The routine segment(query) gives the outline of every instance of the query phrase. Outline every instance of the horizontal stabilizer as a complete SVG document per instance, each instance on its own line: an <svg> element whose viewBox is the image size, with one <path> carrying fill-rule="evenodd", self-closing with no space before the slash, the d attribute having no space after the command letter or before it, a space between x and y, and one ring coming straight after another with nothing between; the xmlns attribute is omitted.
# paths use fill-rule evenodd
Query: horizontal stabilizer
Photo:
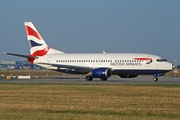
<svg viewBox="0 0 180 120"><path fill-rule="evenodd" d="M15 56L21 57L29 59L36 59L37 57L36 56L26 55L19 54L9 53L3 53L5 54Z"/></svg>

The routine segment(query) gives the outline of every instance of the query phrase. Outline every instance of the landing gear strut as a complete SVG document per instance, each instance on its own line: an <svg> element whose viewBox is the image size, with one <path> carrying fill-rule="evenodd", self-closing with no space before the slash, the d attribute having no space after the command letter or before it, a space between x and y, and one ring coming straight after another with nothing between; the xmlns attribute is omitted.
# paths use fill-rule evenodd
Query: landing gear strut
<svg viewBox="0 0 180 120"><path fill-rule="evenodd" d="M101 81L107 81L107 78L100 78Z"/></svg>
<svg viewBox="0 0 180 120"><path fill-rule="evenodd" d="M91 76L86 76L85 80L86 78L86 81L92 81L93 79L93 77Z"/></svg>
<svg viewBox="0 0 180 120"><path fill-rule="evenodd" d="M155 76L153 79L154 82L157 82L158 80L157 76L156 78Z"/></svg>

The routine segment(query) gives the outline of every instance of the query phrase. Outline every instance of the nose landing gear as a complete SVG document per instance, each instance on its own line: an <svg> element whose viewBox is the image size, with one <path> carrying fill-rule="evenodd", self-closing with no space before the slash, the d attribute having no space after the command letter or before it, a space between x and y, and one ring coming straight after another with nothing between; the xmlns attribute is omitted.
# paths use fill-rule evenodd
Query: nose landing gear
<svg viewBox="0 0 180 120"><path fill-rule="evenodd" d="M153 81L156 82L158 81L158 78L156 77L163 76L163 73L158 73L160 74L154 74L154 76Z"/></svg>
<svg viewBox="0 0 180 120"><path fill-rule="evenodd" d="M156 78L155 76L153 79L154 82L157 82L158 80L157 76Z"/></svg>

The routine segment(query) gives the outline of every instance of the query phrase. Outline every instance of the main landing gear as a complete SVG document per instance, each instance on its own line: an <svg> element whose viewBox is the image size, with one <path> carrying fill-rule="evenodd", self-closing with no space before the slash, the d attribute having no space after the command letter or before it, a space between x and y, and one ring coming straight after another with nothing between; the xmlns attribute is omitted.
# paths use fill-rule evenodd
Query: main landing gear
<svg viewBox="0 0 180 120"><path fill-rule="evenodd" d="M85 77L86 81L92 81L93 79L93 77L91 76L87 76Z"/></svg>
<svg viewBox="0 0 180 120"><path fill-rule="evenodd" d="M92 81L93 79L93 77L91 76L87 76L85 77L86 81ZM107 81L107 78L100 78L101 81Z"/></svg>
<svg viewBox="0 0 180 120"><path fill-rule="evenodd" d="M107 81L107 78L100 78L101 81Z"/></svg>
<svg viewBox="0 0 180 120"><path fill-rule="evenodd" d="M153 79L154 82L157 82L158 80L157 76L156 78L155 76Z"/></svg>

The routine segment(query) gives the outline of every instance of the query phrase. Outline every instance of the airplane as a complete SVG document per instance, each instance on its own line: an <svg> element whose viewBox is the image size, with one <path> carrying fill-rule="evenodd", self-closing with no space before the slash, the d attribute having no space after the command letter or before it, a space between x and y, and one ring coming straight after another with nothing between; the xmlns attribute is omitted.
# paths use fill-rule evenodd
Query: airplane
<svg viewBox="0 0 180 120"><path fill-rule="evenodd" d="M77 74L84 74L86 75L85 79L92 82L93 78L98 78L102 81L106 81L107 79L113 75L116 75L122 78L133 78L138 76L139 75L153 75L153 81L158 81L158 77L164 75L164 73L168 72L175 68L175 65L168 62L165 58L155 55L151 54L139 53L107 53L103 51L103 53L65 53L61 51L52 48L48 45L46 43L39 33L35 27L32 22L25 22L24 24L30 48L30 53L29 55L25 55L12 53L7 53L5 54L21 57L27 58L29 62L45 68L60 72L66 73Z"/></svg>

